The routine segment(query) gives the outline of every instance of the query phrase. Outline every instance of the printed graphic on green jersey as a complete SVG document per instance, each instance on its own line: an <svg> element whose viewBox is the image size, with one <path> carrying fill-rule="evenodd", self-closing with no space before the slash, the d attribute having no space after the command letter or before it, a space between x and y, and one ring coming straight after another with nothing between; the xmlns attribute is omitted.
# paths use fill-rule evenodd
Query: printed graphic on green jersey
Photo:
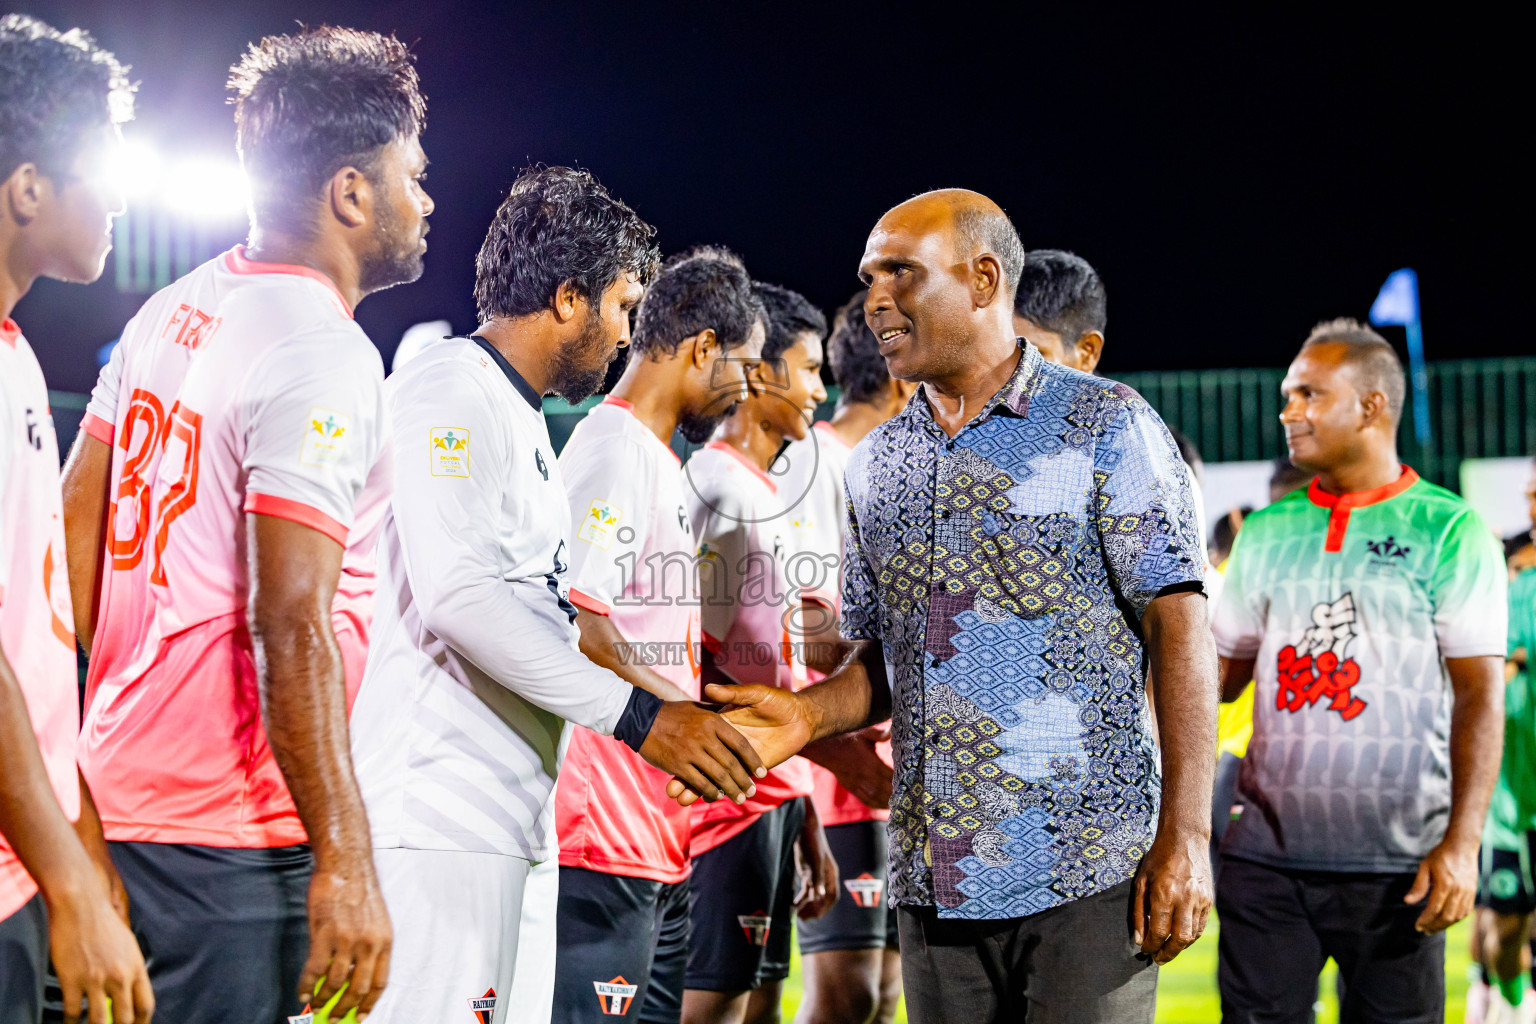
<svg viewBox="0 0 1536 1024"><path fill-rule="evenodd" d="M1294 713L1328 698L1327 709L1338 712L1345 721L1353 720L1367 708L1366 702L1352 694L1351 688L1360 681L1360 667L1347 650L1355 635L1355 608L1352 593L1346 592L1336 601L1319 603L1312 610L1313 625L1300 642L1282 647L1277 657L1278 685L1275 708Z"/></svg>

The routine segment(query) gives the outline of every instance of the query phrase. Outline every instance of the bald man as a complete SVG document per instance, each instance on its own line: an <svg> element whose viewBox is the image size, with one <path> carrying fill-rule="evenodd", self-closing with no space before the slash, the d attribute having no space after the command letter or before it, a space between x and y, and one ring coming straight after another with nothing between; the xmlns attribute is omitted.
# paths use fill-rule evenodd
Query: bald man
<svg viewBox="0 0 1536 1024"><path fill-rule="evenodd" d="M761 687L710 687L710 698L744 705L728 713L773 763L800 742L859 728L892 714L895 763L888 846L909 1018L915 1022L1152 1022L1157 969L1200 936L1213 898L1207 845L1215 740L1216 666L1202 591L1201 538L1177 448L1160 419L1132 389L1047 363L1016 337L1011 316L1024 253L1014 226L993 202L975 193L949 190L921 195L887 212L869 237L859 272L869 289L863 309L892 377L922 385L905 410L873 429L850 458L841 630L857 653L827 681L795 694ZM1163 743L1161 775L1144 688L1144 663L1163 681L1155 693Z"/></svg>
<svg viewBox="0 0 1536 1024"><path fill-rule="evenodd" d="M1391 344L1355 320L1334 320L1316 326L1282 380L1282 422L1292 463L1314 476L1309 485L1248 516L1234 544L1214 622L1224 700L1234 700L1255 681L1253 733L1238 777L1236 806L1221 843L1219 981L1226 1024L1302 1024L1311 1020L1318 976L1327 958L1336 960L1344 991L1340 1021L1421 1024L1443 1021L1445 1005L1444 929L1469 914L1476 891L1479 843L1501 757L1506 578L1497 541L1470 505L1401 464L1394 444L1405 392L1404 373Z"/></svg>

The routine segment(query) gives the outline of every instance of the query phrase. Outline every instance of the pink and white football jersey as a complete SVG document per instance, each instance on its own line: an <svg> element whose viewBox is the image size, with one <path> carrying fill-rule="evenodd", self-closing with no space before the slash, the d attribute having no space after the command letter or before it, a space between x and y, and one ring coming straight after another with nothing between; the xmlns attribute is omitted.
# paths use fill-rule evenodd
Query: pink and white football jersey
<svg viewBox="0 0 1536 1024"><path fill-rule="evenodd" d="M70 821L79 816L79 789L76 775L75 746L79 723L73 618L66 566L59 475L59 456L44 377L33 352L13 320L0 320L0 646L18 681L53 791ZM38 888L7 842L0 835L0 921L29 901Z"/></svg>
<svg viewBox="0 0 1536 1024"><path fill-rule="evenodd" d="M321 532L346 548L331 620L345 665L349 704L362 677L374 585L374 544L391 489L381 358L328 278L309 268L251 262L237 246L153 296L130 323L95 389L82 429L114 447L110 489L112 499L79 759L110 839L254 848L304 843L306 836L264 735L247 617L247 512L288 519Z"/></svg>
<svg viewBox="0 0 1536 1024"><path fill-rule="evenodd" d="M687 506L698 548L703 636L721 669L739 682L799 690L808 683L797 626L801 594L796 581L804 567L778 483L732 446L714 440L692 455L685 468ZM791 799L812 794L811 763L797 756L774 768L757 785L756 794L740 806L728 800L694 803L692 852L695 857L744 831L757 817Z"/></svg>
<svg viewBox="0 0 1536 1024"><path fill-rule="evenodd" d="M637 659L696 699L699 694L696 646L700 641L695 549L680 463L674 452L634 415L629 402L609 397L579 423L558 460L569 498L575 535L570 558L571 602L592 613L607 616L628 645L621 656ZM575 726L561 768L555 799L561 865L670 883L679 882L689 874L690 813L664 793L670 776L648 764L620 740Z"/></svg>
<svg viewBox="0 0 1536 1024"><path fill-rule="evenodd" d="M773 468L782 473L778 486L790 506L789 517L800 550L814 554L830 569L824 580L819 579L802 591L802 598L824 605L835 619L839 615L846 515L845 472L853 450L827 421L817 421L809 437L789 445ZM823 827L873 820L887 821L890 811L870 808L840 784L831 771L813 763L811 767L815 788L813 799ZM890 742L879 743L877 751L887 763L891 762ZM822 677L814 670L808 670L813 683Z"/></svg>

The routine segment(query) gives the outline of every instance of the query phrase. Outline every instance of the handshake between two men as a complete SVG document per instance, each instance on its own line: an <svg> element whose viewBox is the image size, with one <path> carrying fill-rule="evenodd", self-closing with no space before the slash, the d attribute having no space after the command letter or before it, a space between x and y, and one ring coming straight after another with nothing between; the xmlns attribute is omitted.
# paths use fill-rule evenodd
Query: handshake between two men
<svg viewBox="0 0 1536 1024"><path fill-rule="evenodd" d="M799 752L833 772L841 783L869 807L884 808L889 805L893 772L875 752L875 744L889 735L887 729L870 726L890 717L890 697L882 652L879 644L850 645L838 669L823 681L798 692L762 685L739 685L707 658L703 669L704 695L714 706L677 700L664 703L638 753L650 763L674 775L666 792L685 807L701 798L711 802L722 797L741 803L755 793L755 779Z"/></svg>

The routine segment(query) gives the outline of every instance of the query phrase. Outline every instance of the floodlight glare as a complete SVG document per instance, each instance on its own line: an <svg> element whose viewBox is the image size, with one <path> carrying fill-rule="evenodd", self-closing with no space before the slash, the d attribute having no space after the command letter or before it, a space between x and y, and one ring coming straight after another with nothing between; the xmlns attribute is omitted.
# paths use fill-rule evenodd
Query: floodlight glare
<svg viewBox="0 0 1536 1024"><path fill-rule="evenodd" d="M231 160L197 158L177 162L164 177L160 200L168 208L192 217L203 219L231 219L245 215L248 205L248 189L244 174L239 164Z"/></svg>
<svg viewBox="0 0 1536 1024"><path fill-rule="evenodd" d="M113 148L110 159L109 173L124 197L130 201L147 199L153 195L161 177L162 161L157 151L143 140L123 141Z"/></svg>

